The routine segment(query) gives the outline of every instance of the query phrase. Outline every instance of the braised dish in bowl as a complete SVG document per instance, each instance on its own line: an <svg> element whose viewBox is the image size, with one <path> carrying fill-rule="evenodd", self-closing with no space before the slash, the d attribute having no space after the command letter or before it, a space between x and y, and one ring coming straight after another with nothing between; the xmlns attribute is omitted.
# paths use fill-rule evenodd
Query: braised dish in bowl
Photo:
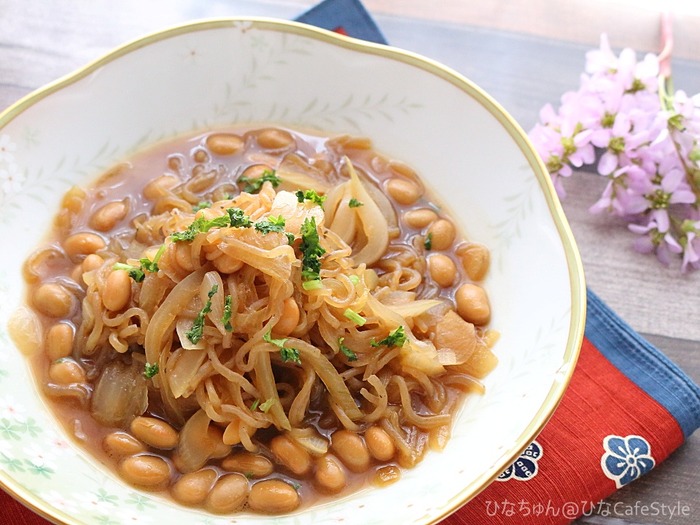
<svg viewBox="0 0 700 525"><path fill-rule="evenodd" d="M93 523L116 512L179 521L236 519L249 524L274 517L283 524L352 516L359 522L435 523L484 488L527 445L552 413L571 375L583 333L585 289L576 248L545 171L521 130L493 100L464 78L427 59L293 23L255 18L201 22L168 30L127 45L73 75L17 103L0 117L3 162L15 173L3 196L9 211L1 228L17 251L3 262L5 345L0 368L0 394L9 430L0 437L3 457L15 467L0 474L2 486L39 512L66 523ZM128 78L140 78L138 94L127 89ZM385 505L409 499L413 506Z"/></svg>

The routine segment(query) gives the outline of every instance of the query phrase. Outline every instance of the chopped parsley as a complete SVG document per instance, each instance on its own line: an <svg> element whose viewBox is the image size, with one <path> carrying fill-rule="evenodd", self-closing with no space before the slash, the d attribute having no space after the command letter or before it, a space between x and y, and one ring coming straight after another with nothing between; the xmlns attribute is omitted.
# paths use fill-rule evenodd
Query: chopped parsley
<svg viewBox="0 0 700 525"><path fill-rule="evenodd" d="M174 242L184 242L191 241L195 238L197 234L207 232L212 228L218 227L218 228L230 226L230 220L228 216L222 216L209 220L200 216L191 223L186 230L172 233L170 236Z"/></svg>
<svg viewBox="0 0 700 525"><path fill-rule="evenodd" d="M229 208L226 210L229 217L230 225L231 227L244 228L251 227L252 223L249 217L239 208Z"/></svg>
<svg viewBox="0 0 700 525"><path fill-rule="evenodd" d="M159 366L157 363L151 364L147 362L146 361L143 374L147 379L151 379L152 378L159 373Z"/></svg>
<svg viewBox="0 0 700 525"><path fill-rule="evenodd" d="M141 268L149 272L154 273L158 272L159 268L158 265L159 261L166 249L166 244L162 244L156 253L152 261L146 257L140 259Z"/></svg>
<svg viewBox="0 0 700 525"><path fill-rule="evenodd" d="M232 297L230 294L225 296L223 313L222 320L224 327L227 332L233 332L233 327L231 323L232 311Z"/></svg>
<svg viewBox="0 0 700 525"><path fill-rule="evenodd" d="M259 404L259 408L261 412L267 413L271 408L275 402L275 398L271 398L262 403Z"/></svg>
<svg viewBox="0 0 700 525"><path fill-rule="evenodd" d="M197 344L203 336L204 323L206 314L210 313L212 304L211 300L218 290L218 285L214 284L208 294L208 299L203 307L198 314L190 330L186 331L186 336L192 344Z"/></svg>
<svg viewBox="0 0 700 525"><path fill-rule="evenodd" d="M145 274L143 270L140 266L135 266L124 263L116 262L111 269L116 270L122 270L126 271L132 279L136 282L141 282L145 279Z"/></svg>
<svg viewBox="0 0 700 525"><path fill-rule="evenodd" d="M339 336L338 341L339 350L347 357L348 361L355 361L358 359L356 353L354 352L349 348L343 344L344 338L345 337L340 337Z"/></svg>
<svg viewBox="0 0 700 525"><path fill-rule="evenodd" d="M349 308L344 311L344 316L355 323L357 326L362 326L366 323L366 319L356 312Z"/></svg>
<svg viewBox="0 0 700 525"><path fill-rule="evenodd" d="M319 195L314 189L310 189L305 191L299 190L295 192L297 198L299 203L302 203L306 200L310 201L318 206L322 206L327 197Z"/></svg>
<svg viewBox="0 0 700 525"><path fill-rule="evenodd" d="M125 270L134 281L139 283L144 280L146 271L153 273L155 273L159 271L158 262L165 250L166 246L164 243L156 253L153 260L151 260L146 257L139 259L140 266L131 265L118 262L113 265L113 270Z"/></svg>
<svg viewBox="0 0 700 525"><path fill-rule="evenodd" d="M431 250L432 248L432 232L429 232L426 237L423 244L426 250Z"/></svg>
<svg viewBox="0 0 700 525"><path fill-rule="evenodd" d="M273 232L284 233L285 222L285 218L281 215L276 217L272 216L269 216L265 219L256 222L254 226L256 231L266 234Z"/></svg>
<svg viewBox="0 0 700 525"><path fill-rule="evenodd" d="M389 347L400 347L404 345L407 339L404 330L403 326L400 326L394 330L385 338L377 342L373 341L370 343L372 347L386 346Z"/></svg>
<svg viewBox="0 0 700 525"><path fill-rule="evenodd" d="M352 197L348 203L348 206L351 208L356 208L364 205L364 203L360 201L353 197L353 199Z"/></svg>
<svg viewBox="0 0 700 525"><path fill-rule="evenodd" d="M293 244L295 240L295 235L289 232L285 232L288 242L289 245Z"/></svg>
<svg viewBox="0 0 700 525"><path fill-rule="evenodd" d="M192 207L193 212L196 212L202 209L210 208L212 205L212 203L208 201L200 201L200 202Z"/></svg>
<svg viewBox="0 0 700 525"><path fill-rule="evenodd" d="M280 350L280 355L283 362L292 361L298 364L301 364L300 356L298 350L294 348L286 347L285 344L288 338L276 339L271 338L271 330L263 335L263 340L278 347Z"/></svg>
<svg viewBox="0 0 700 525"><path fill-rule="evenodd" d="M302 254L302 277L303 281L319 280L321 267L320 258L326 251L321 245L314 217L309 218L307 217L302 224L300 231L301 235L301 239L300 250Z"/></svg>
<svg viewBox="0 0 700 525"><path fill-rule="evenodd" d="M274 170L264 170L261 177L257 178L252 178L245 176L243 176L238 179L238 183L246 184L243 189L244 192L251 193L255 193L259 192L264 182L270 182L274 188L278 187L281 182L281 180L276 174Z"/></svg>

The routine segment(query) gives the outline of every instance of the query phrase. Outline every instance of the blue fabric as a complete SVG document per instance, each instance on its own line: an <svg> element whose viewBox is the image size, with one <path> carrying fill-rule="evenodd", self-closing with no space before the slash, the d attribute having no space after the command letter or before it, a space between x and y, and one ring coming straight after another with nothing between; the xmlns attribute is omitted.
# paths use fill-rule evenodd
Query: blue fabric
<svg viewBox="0 0 700 525"><path fill-rule="evenodd" d="M632 381L669 411L678 422L686 438L700 427L700 388L681 370L657 349L635 332L592 292L588 289L588 314L585 335L607 359ZM331 30L343 28L349 36L383 44L387 43L383 35L359 0L325 0L299 17L298 21Z"/></svg>
<svg viewBox="0 0 700 525"><path fill-rule="evenodd" d="M387 44L386 40L372 18L359 0L325 0L298 17L296 21L312 25L333 31L342 28L348 36L380 44Z"/></svg>
<svg viewBox="0 0 700 525"><path fill-rule="evenodd" d="M590 290L588 290L588 310L585 334L589 341L617 368L626 376L671 413L678 422L686 438L700 427L700 389L684 372L657 349L639 335Z"/></svg>

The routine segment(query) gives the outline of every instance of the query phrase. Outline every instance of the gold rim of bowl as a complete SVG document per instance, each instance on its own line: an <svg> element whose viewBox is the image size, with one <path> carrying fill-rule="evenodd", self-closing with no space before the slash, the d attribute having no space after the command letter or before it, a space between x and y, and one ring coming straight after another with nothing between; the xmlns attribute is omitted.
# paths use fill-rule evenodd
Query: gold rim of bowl
<svg viewBox="0 0 700 525"><path fill-rule="evenodd" d="M571 321L561 374L557 376L542 405L531 422L504 455L501 463L493 466L463 488L447 505L440 515L427 517L419 525L433 525L454 512L484 489L509 465L519 456L543 428L560 402L573 374L584 336L586 305L586 289L582 264L574 238L547 171L525 132L500 104L478 86L459 73L435 61L417 54L393 47L363 41L297 22L263 17L232 17L195 21L152 33L122 45L100 58L73 72L23 97L0 114L0 130L25 110L51 94L83 78L120 57L150 44L183 34L218 28L223 28L249 21L259 28L301 35L346 48L399 61L420 68L449 82L464 91L477 101L504 127L526 158L544 192L545 198L561 239L567 261L571 291ZM48 510L45 502L17 483L6 473L0 471L0 488L35 512L57 524L66 525L79 525L79 519L54 508Z"/></svg>

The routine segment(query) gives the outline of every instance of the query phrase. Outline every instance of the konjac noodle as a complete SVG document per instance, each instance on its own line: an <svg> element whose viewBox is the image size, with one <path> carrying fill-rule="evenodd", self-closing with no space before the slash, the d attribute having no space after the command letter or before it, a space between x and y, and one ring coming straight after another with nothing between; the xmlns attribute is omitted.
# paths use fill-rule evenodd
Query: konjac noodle
<svg viewBox="0 0 700 525"><path fill-rule="evenodd" d="M401 470L418 464L429 449L442 449L449 437L452 419L465 394L482 392L481 380L497 363L490 349L498 336L488 328L491 307L480 283L488 270L489 250L464 238L409 167L376 153L367 139L348 137L323 138L277 127L211 132L162 144L112 168L90 188L72 188L64 197L49 240L25 262L29 311L39 334L13 332L18 339L41 339L43 351L34 360L35 373L64 427L126 481L139 488L168 493L178 502L223 514L243 510L279 514L368 484L383 485L400 479Z"/></svg>

